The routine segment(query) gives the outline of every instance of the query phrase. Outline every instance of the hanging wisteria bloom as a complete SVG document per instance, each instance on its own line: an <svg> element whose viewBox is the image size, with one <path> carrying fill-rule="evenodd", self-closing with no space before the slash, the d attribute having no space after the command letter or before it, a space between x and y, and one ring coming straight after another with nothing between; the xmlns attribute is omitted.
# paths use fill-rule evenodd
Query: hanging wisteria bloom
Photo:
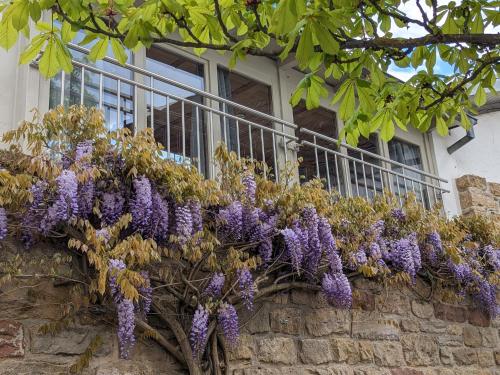
<svg viewBox="0 0 500 375"><path fill-rule="evenodd" d="M249 269L245 267L245 268L238 270L238 281L240 294L245 306L248 310L252 310L255 290L252 275Z"/></svg>
<svg viewBox="0 0 500 375"><path fill-rule="evenodd" d="M2 207L0 207L0 240L2 240L6 238L8 232L7 223L7 218L5 209Z"/></svg>
<svg viewBox="0 0 500 375"><path fill-rule="evenodd" d="M130 204L130 211L132 215L132 223L134 228L143 231L149 229L152 211L152 189L151 184L148 178L142 176L133 180L134 193L134 197Z"/></svg>
<svg viewBox="0 0 500 375"><path fill-rule="evenodd" d="M398 208L399 209L393 209L391 212L391 216L395 218L395 219L399 221L403 221L406 219L406 215L402 209Z"/></svg>
<svg viewBox="0 0 500 375"><path fill-rule="evenodd" d="M175 233L178 237L181 244L185 243L191 238L193 231L193 223L191 211L188 205L178 204L175 208L175 217L176 223L175 225L176 233Z"/></svg>
<svg viewBox="0 0 500 375"><path fill-rule="evenodd" d="M203 293L205 296L209 297L216 298L220 297L225 281L225 276L221 273L215 273L210 280L209 283L205 289Z"/></svg>
<svg viewBox="0 0 500 375"><path fill-rule="evenodd" d="M495 271L500 271L500 249L495 249L492 245L488 245L484 247L483 252L487 262L493 269Z"/></svg>
<svg viewBox="0 0 500 375"><path fill-rule="evenodd" d="M281 233L285 241L287 256L290 260L294 269L298 272L300 271L304 254L303 255L302 245L301 241L295 230L289 228L285 228Z"/></svg>
<svg viewBox="0 0 500 375"><path fill-rule="evenodd" d="M240 241L243 229L243 220L242 216L243 212L243 207L240 201L233 201L230 205L223 209L219 210L218 220L221 225L220 230L222 237L227 241Z"/></svg>
<svg viewBox="0 0 500 375"><path fill-rule="evenodd" d="M134 334L135 324L135 310L133 301L124 297L117 282L116 274L126 268L125 264L122 260L114 259L109 260L109 270L110 274L109 281L109 288L114 302L117 309L118 321L118 338L121 358L125 359L129 358L130 352L135 344L135 338Z"/></svg>
<svg viewBox="0 0 500 375"><path fill-rule="evenodd" d="M203 230L202 210L200 201L196 199L197 200L190 200L188 205L191 213L192 221L192 234L194 234Z"/></svg>
<svg viewBox="0 0 500 375"><path fill-rule="evenodd" d="M415 245L413 235L411 235L407 238L403 238L392 242L389 257L389 259L395 267L409 274L413 282L416 280L416 274L419 269L420 268L418 264L415 264L415 260L418 260L415 254Z"/></svg>
<svg viewBox="0 0 500 375"><path fill-rule="evenodd" d="M96 237L106 243L110 240L111 237L109 232L107 228L101 228L103 229L96 230Z"/></svg>
<svg viewBox="0 0 500 375"><path fill-rule="evenodd" d="M105 192L101 194L101 201L100 210L102 215L102 219L105 225L111 225L115 223L120 217L123 213L124 208L125 200L120 192Z"/></svg>
<svg viewBox="0 0 500 375"><path fill-rule="evenodd" d="M318 224L318 233L321 245L330 265L330 269L333 273L342 271L342 265L340 257L338 254L338 252L335 239L332 233L331 227L327 219L320 216Z"/></svg>
<svg viewBox="0 0 500 375"><path fill-rule="evenodd" d="M382 258L382 253L380 247L380 245L376 242L372 242L369 246L369 251L368 249L369 256L373 259L377 260Z"/></svg>
<svg viewBox="0 0 500 375"><path fill-rule="evenodd" d="M57 186L57 196L55 201L48 209L40 225L40 229L43 234L48 234L60 221L66 221L74 217L78 214L78 185L76 176L74 172L70 170L63 170L60 175L56 178Z"/></svg>
<svg viewBox="0 0 500 375"><path fill-rule="evenodd" d="M33 245L34 239L33 232L37 231L41 227L40 223L44 216L40 206L43 202L44 194L47 188L47 182L40 180L30 187L30 191L32 195L32 201L28 208L26 213L23 217L22 222L22 236L21 238L26 247Z"/></svg>
<svg viewBox="0 0 500 375"><path fill-rule="evenodd" d="M246 198L251 205L255 205L256 193L256 183L253 174L247 174L242 178L242 182L245 188L245 194Z"/></svg>
<svg viewBox="0 0 500 375"><path fill-rule="evenodd" d="M318 268L322 253L321 243L320 243L318 227L319 223L319 217L314 207L306 207L303 211L303 218L304 226L307 231L308 241L308 245L307 249L304 249L304 267L308 272L308 276L312 276L316 274Z"/></svg>
<svg viewBox="0 0 500 375"><path fill-rule="evenodd" d="M93 145L92 141L84 141L77 144L75 154L75 160L76 162L80 162L85 159L89 159L91 156L93 152Z"/></svg>
<svg viewBox="0 0 500 375"><path fill-rule="evenodd" d="M326 297L329 303L333 306L339 308L350 308L352 304L352 293L350 284L347 278L343 273L338 272L336 273L325 273L322 282L322 290Z"/></svg>
<svg viewBox="0 0 500 375"><path fill-rule="evenodd" d="M168 239L169 232L169 207L167 202L156 190L152 196L152 201L151 226L151 232L150 236L156 240L156 241L163 242Z"/></svg>
<svg viewBox="0 0 500 375"><path fill-rule="evenodd" d="M418 272L421 268L422 265L421 260L421 253L420 248L418 243L417 234L413 231L408 237L411 247L411 251L414 264L415 272Z"/></svg>
<svg viewBox="0 0 500 375"><path fill-rule="evenodd" d="M152 296L153 290L151 286L149 275L148 271L141 271L140 275L142 276L145 281L145 283L138 288L138 292L141 298L139 307L141 315L145 318L150 311L151 306L152 302Z"/></svg>
<svg viewBox="0 0 500 375"><path fill-rule="evenodd" d="M79 185L78 190L78 205L79 213L80 217L87 219L92 213L94 200L95 188L94 180L90 177L88 180Z"/></svg>
<svg viewBox="0 0 500 375"><path fill-rule="evenodd" d="M472 269L469 264L464 262L458 263L454 263L450 258L447 263L448 269L454 277L459 283L465 284L473 280L473 273Z"/></svg>
<svg viewBox="0 0 500 375"><path fill-rule="evenodd" d="M190 333L189 338L194 357L198 357L201 353L206 343L208 331L208 326L209 314L207 310L202 306L198 305L197 309L194 314Z"/></svg>
<svg viewBox="0 0 500 375"><path fill-rule="evenodd" d="M233 305L225 303L221 305L218 311L218 318L217 316L219 326L220 326L228 344L233 347L237 344L239 337L239 327L238 316L236 310Z"/></svg>
<svg viewBox="0 0 500 375"><path fill-rule="evenodd" d="M477 275L474 275L474 285L471 287L472 291L472 297L481 308L482 310L487 312L493 319L500 314L500 308L497 304L497 287L491 284L481 276Z"/></svg>

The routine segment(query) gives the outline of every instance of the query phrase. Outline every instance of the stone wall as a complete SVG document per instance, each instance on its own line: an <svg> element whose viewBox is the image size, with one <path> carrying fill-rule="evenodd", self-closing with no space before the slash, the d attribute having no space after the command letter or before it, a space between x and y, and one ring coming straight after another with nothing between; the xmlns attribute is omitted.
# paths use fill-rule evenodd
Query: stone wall
<svg viewBox="0 0 500 375"><path fill-rule="evenodd" d="M239 345L230 352L230 375L500 375L500 318L493 321L466 302L451 303L448 296L439 294L430 301L425 298L431 292L421 281L411 289L396 287L385 288L365 280L354 280L354 304L352 310L340 310L329 307L320 293L293 291L281 294L257 303L253 312L243 314L240 320L242 333ZM72 301L70 285L37 279L30 279L11 287L2 286L0 293L0 374L17 375L67 375L71 366L87 348L92 339L99 335L104 343L94 356L84 375L165 375L186 374L175 361L149 339L140 336L131 360L119 360L115 324L104 311L96 311L92 320L83 315L55 334L44 335L39 332L40 325L56 320L64 304ZM9 251L3 245L0 249L4 255ZM29 257L36 260L36 253L30 252ZM43 272L44 266L40 264L39 273ZM102 316L96 323L95 316Z"/></svg>
<svg viewBox="0 0 500 375"><path fill-rule="evenodd" d="M486 181L486 179L475 175L464 175L456 180L456 184L459 196L462 214L467 215L477 214L489 216L500 226L500 183L490 182Z"/></svg>

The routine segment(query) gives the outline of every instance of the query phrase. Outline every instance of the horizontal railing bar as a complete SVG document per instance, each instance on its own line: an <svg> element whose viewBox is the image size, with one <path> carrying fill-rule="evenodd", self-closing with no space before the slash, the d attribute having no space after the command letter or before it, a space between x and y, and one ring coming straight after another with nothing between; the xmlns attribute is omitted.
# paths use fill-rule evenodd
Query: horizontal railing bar
<svg viewBox="0 0 500 375"><path fill-rule="evenodd" d="M340 146L354 151L359 152L385 162L398 166L405 168L405 169L413 171L430 178L435 179L446 183L450 182L448 180L421 170L404 164L387 158L371 152L354 147L344 143L340 143ZM300 132L312 135L332 143L337 143L338 145L338 140L313 131L306 128L299 128Z"/></svg>
<svg viewBox="0 0 500 375"><path fill-rule="evenodd" d="M81 62L74 60L73 64L80 67L85 67L86 70L90 70L103 75L138 87L142 89L165 97L169 97L198 107L206 111L210 112L248 124L252 126L287 138L291 140L299 140L296 136L281 132L278 130L261 125L237 116L230 114L191 100L177 96L149 86L140 82L136 82L130 79L121 77L113 73L107 72Z"/></svg>
<svg viewBox="0 0 500 375"><path fill-rule="evenodd" d="M122 65L120 62L112 58L106 56L102 60L119 66L125 67L137 73L148 76L163 82L192 92L213 100L218 101L261 117L271 121L281 123L296 130L297 125L279 118L256 110L235 102L196 88L191 86L165 77L155 73L138 67L132 64L126 63ZM69 47L74 50L88 55L90 51L86 48L70 43Z"/></svg>
<svg viewBox="0 0 500 375"><path fill-rule="evenodd" d="M345 159L350 160L356 163L360 163L377 169L384 172L394 175L398 176L407 180L413 181L420 184L443 191L444 192L449 193L450 191L440 186L433 185L424 181L418 180L413 178L394 171L381 166L375 165L359 159L341 153L313 143L308 141L302 141L303 144L320 149L321 150L332 154L337 155Z"/></svg>

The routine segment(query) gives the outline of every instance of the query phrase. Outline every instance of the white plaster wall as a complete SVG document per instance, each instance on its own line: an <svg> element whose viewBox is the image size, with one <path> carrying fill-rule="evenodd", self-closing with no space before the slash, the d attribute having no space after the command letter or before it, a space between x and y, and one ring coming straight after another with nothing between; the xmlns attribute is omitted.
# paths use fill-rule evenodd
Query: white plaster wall
<svg viewBox="0 0 500 375"><path fill-rule="evenodd" d="M446 149L457 140L464 136L465 132L462 128L452 129L449 137L441 137L434 131L432 134L432 142L435 155L437 174L450 181L448 186L452 188L452 192L444 195L444 205L445 211L451 216L461 213L457 190L455 184L455 179L466 174L472 174L484 177L489 181L494 182L500 182L500 112L497 111L477 116L478 122L474 129L476 137L464 146L450 155Z"/></svg>

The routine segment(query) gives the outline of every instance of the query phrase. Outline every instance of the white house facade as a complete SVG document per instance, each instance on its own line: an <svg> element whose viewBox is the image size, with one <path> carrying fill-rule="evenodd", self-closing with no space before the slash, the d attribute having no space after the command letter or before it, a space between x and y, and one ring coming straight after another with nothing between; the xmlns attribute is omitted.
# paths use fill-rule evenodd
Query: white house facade
<svg viewBox="0 0 500 375"><path fill-rule="evenodd" d="M493 97L476 118L473 135L460 128L450 130L450 137L441 138L433 131L423 134L412 128L408 132L398 131L394 139L385 144L375 134L368 139L361 139L357 148L337 144L336 138L343 124L336 114L337 106L330 103L330 99L322 100L320 108L308 111L302 103L294 108L288 102L303 74L291 63L280 64L263 57L248 56L245 61L240 61L232 70L228 69L229 57L209 50L199 58L186 50L162 45L130 54L128 66L121 66L111 58L94 64L87 61L85 49L73 45L74 69L72 74L60 74L50 81L42 78L35 65L19 66L18 59L24 43L21 39L10 52L0 51L0 133L15 128L20 121L31 118L31 109L38 108L42 113L58 105L81 104L100 107L104 112L110 130L126 126L133 131L152 126L157 141L165 146L165 157L195 166L209 178L215 175L212 153L221 140L240 156L264 161L270 166L269 177L278 179L284 163L302 158L298 173L302 181L321 176L326 189L336 190L345 195L371 197L389 190L400 198L412 190L421 203L428 207L442 201L445 213L452 216L462 212L460 193L454 181L464 175L477 175L490 182L500 182L500 99ZM486 208L500 218L499 199L486 187L485 194L492 197L496 205ZM329 88L331 99L336 89L332 84Z"/></svg>

